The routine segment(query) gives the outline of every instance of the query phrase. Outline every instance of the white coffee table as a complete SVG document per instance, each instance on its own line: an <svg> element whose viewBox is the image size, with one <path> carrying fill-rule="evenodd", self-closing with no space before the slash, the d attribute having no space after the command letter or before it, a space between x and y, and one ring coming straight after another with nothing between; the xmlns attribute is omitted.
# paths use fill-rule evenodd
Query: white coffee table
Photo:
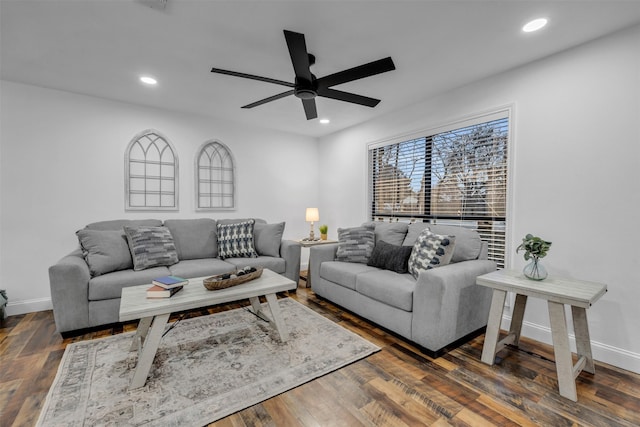
<svg viewBox="0 0 640 427"><path fill-rule="evenodd" d="M277 301L276 293L293 289L297 286L295 282L268 269L264 269L261 277L239 285L220 290L210 291L205 288L202 282L206 277L189 279L189 284L169 299L147 299L146 290L152 285L148 284L124 288L121 295L119 318L120 322L140 319L131 350L138 350L138 360L129 389L141 388L145 383L168 320L171 313L199 308L217 304L246 299L250 300L254 313L267 320L276 329L282 342L286 342L288 335ZM265 295L271 316L266 315L261 309L259 297Z"/></svg>

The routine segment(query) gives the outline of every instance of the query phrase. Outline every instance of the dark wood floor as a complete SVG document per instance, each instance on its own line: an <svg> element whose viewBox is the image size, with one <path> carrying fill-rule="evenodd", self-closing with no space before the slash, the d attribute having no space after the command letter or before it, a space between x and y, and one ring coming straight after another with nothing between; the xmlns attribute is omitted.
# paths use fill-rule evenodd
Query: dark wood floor
<svg viewBox="0 0 640 427"><path fill-rule="evenodd" d="M405 341L317 297L308 289L301 287L292 297L319 313L382 347L381 351L346 367L216 422L211 426L422 426L533 426L640 426L640 375L597 362L595 375L583 373L577 378L578 404L558 396L552 347L523 338L520 348L507 348L498 354L498 363L491 367L480 362L483 335L437 359L431 359ZM129 323L64 340L56 331L51 310L10 317L0 326L0 427L34 425L67 344L136 329L136 323ZM244 305L240 303L191 312L188 316L196 316Z"/></svg>

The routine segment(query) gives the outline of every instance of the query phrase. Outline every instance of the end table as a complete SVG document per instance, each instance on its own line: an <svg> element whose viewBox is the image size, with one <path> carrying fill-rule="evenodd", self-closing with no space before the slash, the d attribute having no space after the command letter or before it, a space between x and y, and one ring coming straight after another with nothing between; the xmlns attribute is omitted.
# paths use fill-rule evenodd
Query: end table
<svg viewBox="0 0 640 427"><path fill-rule="evenodd" d="M302 239L297 241L303 247L308 248L319 245L330 244L334 244L339 242L336 240L314 240ZM307 288L311 287L311 267L310 260L311 258L309 253L308 268L306 282L306 286Z"/></svg>
<svg viewBox="0 0 640 427"><path fill-rule="evenodd" d="M488 365L493 365L496 353L509 344L518 346L526 303L529 296L547 300L560 396L561 395L575 402L577 398L575 379L582 370L595 374L595 369L591 349L586 310L608 291L605 284L553 277L540 281L529 280L520 272L505 270L499 270L477 277L476 283L493 289L493 294L481 360ZM514 292L516 296L509 333L502 340L498 341L503 310L507 292ZM578 359L574 366L571 352L564 305L571 305Z"/></svg>

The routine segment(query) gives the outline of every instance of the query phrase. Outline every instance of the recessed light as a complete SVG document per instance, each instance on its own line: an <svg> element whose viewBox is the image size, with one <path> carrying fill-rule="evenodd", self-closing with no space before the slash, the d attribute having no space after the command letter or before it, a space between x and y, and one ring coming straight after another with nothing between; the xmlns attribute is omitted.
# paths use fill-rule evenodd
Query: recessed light
<svg viewBox="0 0 640 427"><path fill-rule="evenodd" d="M548 21L546 18L539 18L531 21L526 24L522 27L522 31L527 32L532 32L540 30L542 28L547 25Z"/></svg>
<svg viewBox="0 0 640 427"><path fill-rule="evenodd" d="M326 118L324 118L319 120L319 123L324 124L329 124L330 122L330 120Z"/></svg>
<svg viewBox="0 0 640 427"><path fill-rule="evenodd" d="M157 80L155 78L148 76L141 76L140 79L141 82L148 85L155 85L157 84Z"/></svg>

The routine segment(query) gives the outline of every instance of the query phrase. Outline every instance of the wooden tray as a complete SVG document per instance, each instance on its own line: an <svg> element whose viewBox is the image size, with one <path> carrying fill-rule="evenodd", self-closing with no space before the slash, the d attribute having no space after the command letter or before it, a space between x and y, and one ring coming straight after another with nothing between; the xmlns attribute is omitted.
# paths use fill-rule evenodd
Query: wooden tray
<svg viewBox="0 0 640 427"><path fill-rule="evenodd" d="M218 275L210 277L204 280L203 284L207 290L218 290L223 289L244 283L252 280L262 276L263 268L257 266L257 270L254 272L235 277L236 278L223 279L219 279L224 275ZM237 272L227 273L230 274L234 274Z"/></svg>

